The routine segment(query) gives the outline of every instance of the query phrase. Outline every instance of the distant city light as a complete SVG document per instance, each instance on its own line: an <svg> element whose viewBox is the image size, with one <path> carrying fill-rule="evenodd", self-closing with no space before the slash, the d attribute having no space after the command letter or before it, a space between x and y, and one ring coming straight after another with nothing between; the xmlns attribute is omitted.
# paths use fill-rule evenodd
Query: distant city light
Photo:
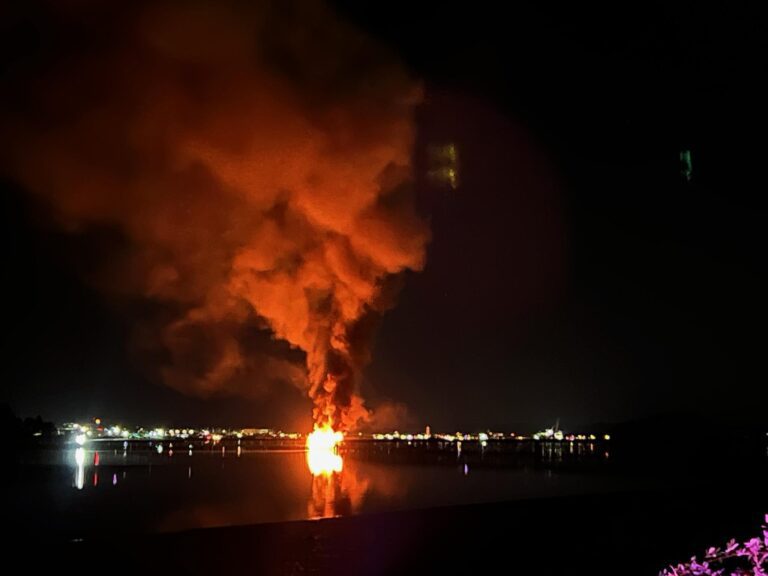
<svg viewBox="0 0 768 576"><path fill-rule="evenodd" d="M123 457L127 456L128 440L145 441L159 453L163 450L170 455L173 445L161 440L181 438L191 454L194 448L193 440L198 440L202 443L222 446L221 454L226 454L228 441L232 441L232 447L239 447L253 438L280 441L298 440L306 436L302 434L266 428L168 428L158 427L148 428L107 423L98 427L94 426L95 419L87 423L64 423L58 429L59 434L68 435L76 445L81 446L91 442L119 440L123 443ZM357 432L350 436L350 442L381 441L397 442L415 447L427 442L454 443L459 454L465 449L470 451L488 446L491 441L498 442L510 441L521 442L530 440L552 442L584 442L611 441L611 434L575 434L560 429L558 421L555 425L530 435L524 435L512 432L498 432L494 431L472 432L433 433L427 426L423 432L381 431L373 433Z"/></svg>

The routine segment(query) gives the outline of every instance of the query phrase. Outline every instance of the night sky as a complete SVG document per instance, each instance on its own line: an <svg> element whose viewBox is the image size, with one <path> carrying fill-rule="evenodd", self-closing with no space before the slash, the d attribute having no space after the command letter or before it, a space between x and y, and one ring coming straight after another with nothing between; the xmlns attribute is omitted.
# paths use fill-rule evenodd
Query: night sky
<svg viewBox="0 0 768 576"><path fill-rule="evenodd" d="M767 118L762 41L766 23L753 13L710 9L698 3L676 9L636 2L612 13L575 6L566 11L488 3L456 5L396 2L336 2L341 15L389 47L424 85L424 102L417 111L416 190L419 209L430 222L432 233L425 270L407 273L397 305L383 316L362 389L370 404L397 403L402 425L437 430L542 427L559 418L565 428L679 412L732 419L765 420L767 303L765 159ZM308 427L311 404L300 389L278 384L254 398L222 394L203 399L177 392L148 377L131 353L128 332L149 306L114 301L87 280L121 248L122 238L107 226L71 233L49 225L46 206L9 173L2 176L4 252L5 338L1 397L19 413L59 420L97 416L137 423ZM18 71L49 58L47 32L56 25L32 2L32 7L3 16L1 93L18 81ZM460 184L456 191L428 180L428 147L455 142L460 158ZM681 175L680 151L691 150L693 172L690 182Z"/></svg>

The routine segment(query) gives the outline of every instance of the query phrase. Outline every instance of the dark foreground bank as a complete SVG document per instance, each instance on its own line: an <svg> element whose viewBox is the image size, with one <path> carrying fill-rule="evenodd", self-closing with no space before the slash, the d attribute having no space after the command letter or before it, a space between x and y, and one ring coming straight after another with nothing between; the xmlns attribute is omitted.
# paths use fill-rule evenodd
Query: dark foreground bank
<svg viewBox="0 0 768 576"><path fill-rule="evenodd" d="M756 532L768 507L765 491L751 489L718 491L714 498L711 490L684 489L545 499L400 512L323 520L188 531L154 536L111 538L105 525L103 537L54 546L57 550L34 557L35 573L45 568L56 574L98 569L105 573L242 574L318 575L461 574L655 574L667 563L684 559L730 537L746 538Z"/></svg>

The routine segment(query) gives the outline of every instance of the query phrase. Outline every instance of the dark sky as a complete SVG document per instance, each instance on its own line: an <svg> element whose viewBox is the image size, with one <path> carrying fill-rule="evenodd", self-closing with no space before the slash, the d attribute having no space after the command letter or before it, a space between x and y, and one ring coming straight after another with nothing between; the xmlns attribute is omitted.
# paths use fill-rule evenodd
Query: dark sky
<svg viewBox="0 0 768 576"><path fill-rule="evenodd" d="M415 427L430 423L434 429L513 429L524 424L543 426L559 417L566 428L601 421L616 422L671 411L765 420L767 303L765 162L766 95L761 38L766 24L754 13L710 9L698 3L676 9L637 2L608 13L577 6L566 11L504 6L497 3L444 4L392 2L337 2L343 15L391 47L426 85L425 100L418 114L418 203L431 222L433 236L424 272L409 274L397 306L382 321L364 388L374 403L386 399L406 404ZM85 237L59 232L44 224L44 209L18 183L2 179L6 311L2 398L18 412L57 419L96 416L153 423L247 424L286 427L305 424L310 405L297 389L279 386L258 399L187 397L146 378L131 360L127 343L133 312L117 306L83 281L89 269L108 258L115 240L107 229ZM461 185L455 191L428 182L426 147L453 141L460 151ZM2 85L14 76L8 71L45 52L28 53L29 20L4 23ZM680 176L679 152L691 149L694 175L689 183Z"/></svg>

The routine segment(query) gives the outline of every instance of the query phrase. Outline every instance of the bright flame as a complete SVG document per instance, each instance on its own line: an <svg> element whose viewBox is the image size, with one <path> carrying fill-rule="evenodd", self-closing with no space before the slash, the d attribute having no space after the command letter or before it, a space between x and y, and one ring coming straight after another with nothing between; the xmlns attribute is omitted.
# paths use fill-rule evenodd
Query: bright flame
<svg viewBox="0 0 768 576"><path fill-rule="evenodd" d="M307 436L307 448L310 452L315 451L329 451L334 452L338 444L343 441L343 433L339 431L334 431L331 427L327 425L321 428L317 428Z"/></svg>
<svg viewBox="0 0 768 576"><path fill-rule="evenodd" d="M329 425L324 427L315 429L307 438L307 464L312 474L316 476L321 474L328 476L334 473L341 472L343 465L342 457L337 452L337 447L339 443L343 441L343 434L339 431L334 431Z"/></svg>

